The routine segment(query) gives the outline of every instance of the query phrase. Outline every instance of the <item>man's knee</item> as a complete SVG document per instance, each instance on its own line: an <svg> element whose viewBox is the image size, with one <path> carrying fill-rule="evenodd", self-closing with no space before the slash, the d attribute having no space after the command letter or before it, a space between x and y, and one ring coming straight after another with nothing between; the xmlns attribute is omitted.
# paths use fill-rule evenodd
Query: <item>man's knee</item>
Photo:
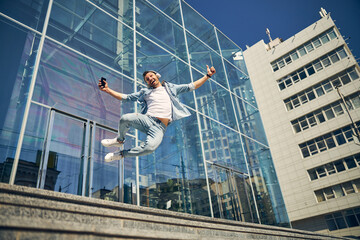
<svg viewBox="0 0 360 240"><path fill-rule="evenodd" d="M120 123L123 123L131 121L134 117L134 114L130 113L131 114L127 114L123 115L120 119Z"/></svg>
<svg viewBox="0 0 360 240"><path fill-rule="evenodd" d="M147 145L143 147L143 150L146 155L149 154L153 153L157 148L158 146L151 144L147 144Z"/></svg>

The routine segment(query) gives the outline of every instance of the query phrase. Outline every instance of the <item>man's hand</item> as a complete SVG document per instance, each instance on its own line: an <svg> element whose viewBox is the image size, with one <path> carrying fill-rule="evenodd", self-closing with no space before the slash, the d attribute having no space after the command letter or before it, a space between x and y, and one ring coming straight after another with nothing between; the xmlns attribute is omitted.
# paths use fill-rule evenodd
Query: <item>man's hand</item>
<svg viewBox="0 0 360 240"><path fill-rule="evenodd" d="M105 86L102 86L101 79L99 79L99 81L98 86L100 90L108 93L109 92L109 88L107 83L104 79Z"/></svg>
<svg viewBox="0 0 360 240"><path fill-rule="evenodd" d="M211 76L215 74L216 72L215 68L212 66L210 69L208 65L206 65L207 69L207 74Z"/></svg>

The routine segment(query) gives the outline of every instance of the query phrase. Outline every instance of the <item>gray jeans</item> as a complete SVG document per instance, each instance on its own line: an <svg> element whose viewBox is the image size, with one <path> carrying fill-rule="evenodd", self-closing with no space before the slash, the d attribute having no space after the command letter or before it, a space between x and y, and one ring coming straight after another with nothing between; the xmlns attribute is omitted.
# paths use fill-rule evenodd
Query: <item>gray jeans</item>
<svg viewBox="0 0 360 240"><path fill-rule="evenodd" d="M166 130L166 126L159 120L157 118L137 113L129 113L131 114L126 114L122 116L119 122L119 134L117 138L119 142L125 140L125 136L130 127L132 127L146 134L146 140L139 146L126 150L122 151L124 157L133 157L147 155L151 153L157 149L161 143Z"/></svg>

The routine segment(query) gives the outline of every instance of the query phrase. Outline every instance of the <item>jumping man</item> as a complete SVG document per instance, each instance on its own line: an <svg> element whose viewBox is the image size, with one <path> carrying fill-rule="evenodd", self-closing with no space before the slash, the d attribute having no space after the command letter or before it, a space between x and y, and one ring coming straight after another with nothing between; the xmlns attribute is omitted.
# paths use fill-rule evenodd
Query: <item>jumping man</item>
<svg viewBox="0 0 360 240"><path fill-rule="evenodd" d="M216 72L214 67L207 66L207 74L198 80L192 83L179 85L165 82L162 85L159 80L161 75L153 70L145 71L143 75L144 80L149 88L144 88L137 92L130 94L123 94L110 89L106 81L103 87L100 79L98 85L101 91L105 92L117 99L124 101L138 101L141 106L141 113L131 113L123 115L119 122L118 136L113 139L103 139L101 142L104 147L109 147L113 146L120 147L124 144L125 136L130 127L132 127L146 134L146 140L140 146L125 150L109 153L105 156L105 161L110 162L115 160L119 160L123 157L131 157L147 155L155 151L161 143L168 124L171 122L191 115L189 111L178 100L177 95L195 90L204 84Z"/></svg>

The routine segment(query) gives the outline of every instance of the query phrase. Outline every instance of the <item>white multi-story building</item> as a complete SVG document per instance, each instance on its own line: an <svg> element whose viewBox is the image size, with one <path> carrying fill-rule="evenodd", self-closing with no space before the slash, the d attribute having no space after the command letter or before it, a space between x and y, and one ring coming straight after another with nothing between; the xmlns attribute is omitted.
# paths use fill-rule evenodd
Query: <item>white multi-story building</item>
<svg viewBox="0 0 360 240"><path fill-rule="evenodd" d="M290 220L294 228L334 234L340 236L360 236L360 146L358 137L360 122L360 68L331 17L322 9L320 13L321 19L288 39L284 41L279 38L272 40L267 44L262 40L244 51L244 57L269 143L275 166Z"/></svg>

